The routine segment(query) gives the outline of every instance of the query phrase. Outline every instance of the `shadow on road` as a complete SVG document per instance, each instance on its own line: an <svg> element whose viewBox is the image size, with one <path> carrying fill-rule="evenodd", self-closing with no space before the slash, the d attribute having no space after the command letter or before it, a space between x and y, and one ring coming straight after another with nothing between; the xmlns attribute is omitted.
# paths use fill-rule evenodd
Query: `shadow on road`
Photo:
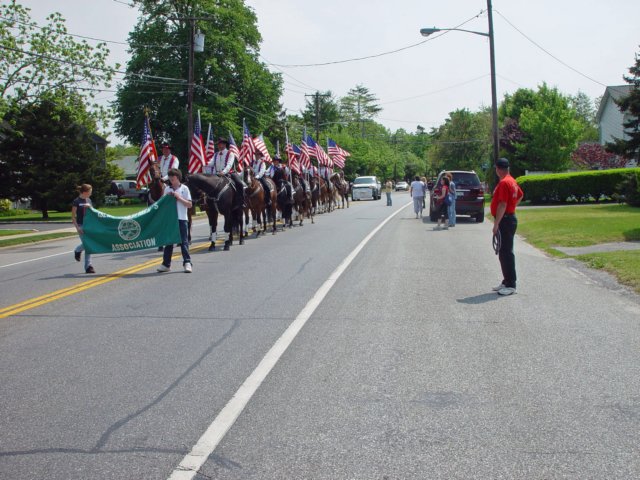
<svg viewBox="0 0 640 480"><path fill-rule="evenodd" d="M480 304L496 300L500 297L495 293L486 293L472 297L468 297L455 300L459 303L468 304Z"/></svg>

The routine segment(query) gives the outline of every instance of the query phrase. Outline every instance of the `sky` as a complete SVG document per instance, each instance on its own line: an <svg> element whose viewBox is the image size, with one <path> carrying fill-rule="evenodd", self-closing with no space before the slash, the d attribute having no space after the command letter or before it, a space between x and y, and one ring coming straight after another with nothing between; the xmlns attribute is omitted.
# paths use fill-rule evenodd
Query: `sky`
<svg viewBox="0 0 640 480"><path fill-rule="evenodd" d="M392 131L401 128L413 133L419 124L428 130L442 124L453 110L464 108L474 111L491 105L489 42L486 37L458 31L441 32L425 39L419 32L422 27L459 28L488 33L487 4L485 0L324 0L320 2L297 0L244 0L256 13L262 40L260 55L271 71L283 73L284 91L280 101L289 113L298 113L305 108L307 94L330 90L338 99L359 83L368 88L383 109L376 119ZM625 84L623 77L640 53L640 0L493 0L493 13L498 101L519 88L535 88L545 82L568 96L583 92L594 100L603 94L606 86ZM126 5L127 0L20 0L21 4L32 9L32 18L42 24L48 12L59 11L65 19L70 33L124 43L137 20L138 11ZM128 57L126 45L109 43L111 61L126 64ZM105 103L113 99L114 93L103 92L97 98ZM341 61L368 56L377 57L356 61ZM339 62L326 65L292 66ZM113 134L110 142L120 143ZM395 53L379 55L401 49Z"/></svg>

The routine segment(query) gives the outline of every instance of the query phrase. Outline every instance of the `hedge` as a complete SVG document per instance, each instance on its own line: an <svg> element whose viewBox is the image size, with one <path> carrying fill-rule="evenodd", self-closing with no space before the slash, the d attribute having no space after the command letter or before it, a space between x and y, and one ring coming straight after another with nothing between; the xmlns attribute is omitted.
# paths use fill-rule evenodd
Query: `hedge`
<svg viewBox="0 0 640 480"><path fill-rule="evenodd" d="M638 175L640 168L620 168L618 169L602 170L572 173L567 173L521 176L516 179L524 193L524 200L528 200L534 203L543 203L575 201L582 202L592 198L597 202L603 197L613 197L617 187L629 178L630 174Z"/></svg>

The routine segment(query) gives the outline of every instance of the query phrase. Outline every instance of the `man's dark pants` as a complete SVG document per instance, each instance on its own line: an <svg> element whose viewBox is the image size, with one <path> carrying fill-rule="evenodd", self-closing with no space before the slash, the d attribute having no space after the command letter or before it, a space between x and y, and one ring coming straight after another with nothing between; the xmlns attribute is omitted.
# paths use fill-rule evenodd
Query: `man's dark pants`
<svg viewBox="0 0 640 480"><path fill-rule="evenodd" d="M514 238L517 228L517 217L513 214L505 214L499 224L499 229L501 236L501 247L499 251L499 259L503 276L503 284L507 287L516 288L516 279L515 256L513 252Z"/></svg>
<svg viewBox="0 0 640 480"><path fill-rule="evenodd" d="M191 262L188 246L188 220L178 220L181 239L181 251L183 259L183 265ZM162 264L168 267L171 265L171 259L173 252L173 244L164 246L163 260Z"/></svg>

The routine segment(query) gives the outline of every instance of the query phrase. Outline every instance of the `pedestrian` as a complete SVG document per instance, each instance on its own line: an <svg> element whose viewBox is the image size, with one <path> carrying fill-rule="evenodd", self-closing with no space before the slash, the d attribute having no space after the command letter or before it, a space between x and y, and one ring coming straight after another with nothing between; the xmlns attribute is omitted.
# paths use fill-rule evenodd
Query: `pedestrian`
<svg viewBox="0 0 640 480"><path fill-rule="evenodd" d="M78 233L81 240L84 234L83 227L83 222L86 210L88 208L92 206L90 197L92 193L92 186L89 184L83 184L77 188L79 195L72 203L72 209L71 211L72 221ZM96 273L91 263L91 255L86 251L84 265L85 273L90 274ZM83 244L81 242L74 250L74 259L79 262L81 259L81 255L84 248Z"/></svg>
<svg viewBox="0 0 640 480"><path fill-rule="evenodd" d="M455 183L453 179L453 175L451 172L447 172L446 175L449 180L449 188L450 200L451 204L448 207L448 211L449 227L455 227L456 223L456 187Z"/></svg>
<svg viewBox="0 0 640 480"><path fill-rule="evenodd" d="M162 146L162 155L160 159L160 166L161 176L163 181L168 181L168 171L171 169L179 169L179 161L177 157L171 153L171 145L165 142Z"/></svg>
<svg viewBox="0 0 640 480"><path fill-rule="evenodd" d="M383 188L383 192L386 194L387 206L392 206L392 201L391 194L393 189L393 185L390 179L388 179L385 183Z"/></svg>
<svg viewBox="0 0 640 480"><path fill-rule="evenodd" d="M410 190L410 194L413 200L414 211L416 215L416 218L420 218L422 215L423 206L422 205L425 187L421 181L419 176L415 176L414 180L411 184Z"/></svg>
<svg viewBox="0 0 640 480"><path fill-rule="evenodd" d="M169 195L174 197L176 201L179 228L181 239L181 251L183 259L183 265L185 273L192 273L192 264L189 252L188 235L188 223L187 210L192 207L192 201L190 192L187 186L181 183L182 175L180 170L176 169L172 169L168 171L169 185L165 186L164 195ZM156 270L161 273L170 271L172 252L173 254L173 244L168 244L164 248L162 265Z"/></svg>
<svg viewBox="0 0 640 480"><path fill-rule="evenodd" d="M447 199L449 196L449 179L445 174L441 178L441 195L435 196L435 200L437 220L437 224L436 228L440 228L441 224L444 229L448 229L449 220L448 217L448 210Z"/></svg>
<svg viewBox="0 0 640 480"><path fill-rule="evenodd" d="M515 212L517 206L523 198L523 192L514 178L510 175L508 158L501 158L496 161L495 170L500 180L494 189L490 208L491 214L494 218L493 231L494 236L499 235L499 249L498 253L503 279L499 285L492 289L500 295L510 295L516 293L516 279L515 256L513 250L514 238L517 228L517 220Z"/></svg>
<svg viewBox="0 0 640 480"><path fill-rule="evenodd" d="M422 176L420 179L423 184L424 189L423 191L423 195L422 204L424 210L426 207L426 202L427 184L426 177Z"/></svg>

